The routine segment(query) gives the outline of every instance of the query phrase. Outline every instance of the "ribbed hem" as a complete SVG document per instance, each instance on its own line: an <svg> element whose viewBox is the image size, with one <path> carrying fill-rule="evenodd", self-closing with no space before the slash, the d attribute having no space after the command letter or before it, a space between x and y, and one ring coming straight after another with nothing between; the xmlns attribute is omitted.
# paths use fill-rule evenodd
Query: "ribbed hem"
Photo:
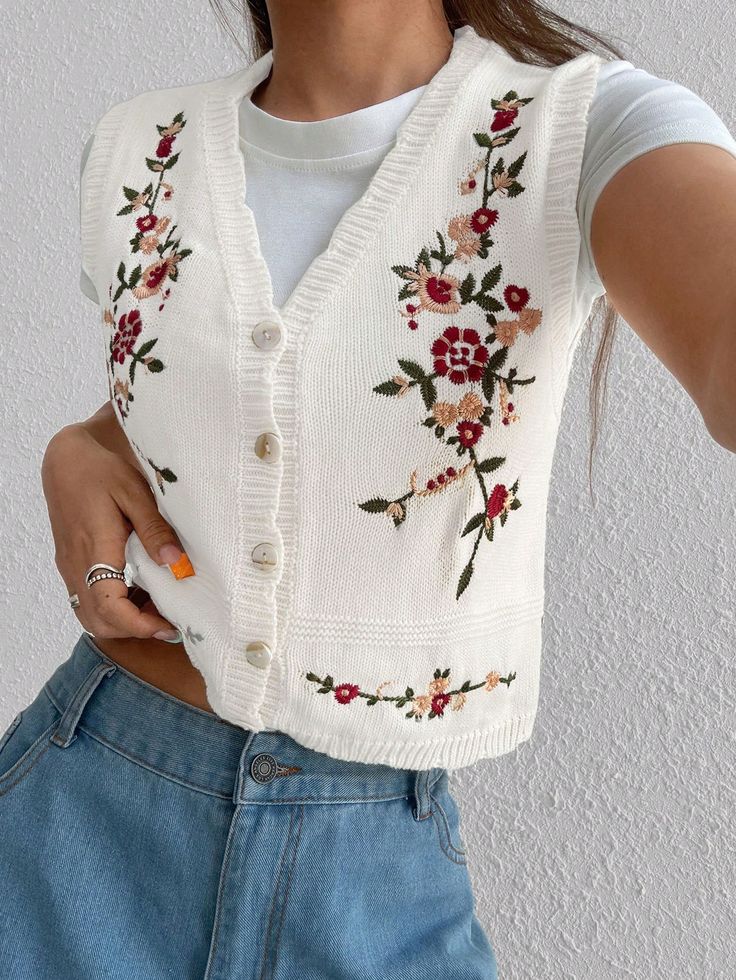
<svg viewBox="0 0 736 980"><path fill-rule="evenodd" d="M463 733L455 736L428 739L417 745L404 741L389 742L385 740L367 741L362 738L355 740L346 739L344 734L331 734L327 731L309 732L283 725L280 730L308 748L350 761L369 763L379 762L399 768L418 769L442 768L455 769L471 765L480 760L506 754L531 737L537 711L509 719L492 728Z"/></svg>
<svg viewBox="0 0 736 980"><path fill-rule="evenodd" d="M575 283L582 239L577 211L577 192L586 138L589 107L595 92L599 70L605 59L593 52L585 52L557 70L556 80L549 96L553 103L551 147L548 169L545 237L548 260L548 280L552 320L547 322L552 360L552 405L556 421L559 425L569 369L571 341L577 326L572 324Z"/></svg>

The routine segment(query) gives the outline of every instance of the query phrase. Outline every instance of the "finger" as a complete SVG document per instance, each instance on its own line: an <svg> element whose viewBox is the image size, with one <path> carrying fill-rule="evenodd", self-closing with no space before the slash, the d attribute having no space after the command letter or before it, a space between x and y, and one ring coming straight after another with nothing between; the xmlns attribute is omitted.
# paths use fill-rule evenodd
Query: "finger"
<svg viewBox="0 0 736 980"><path fill-rule="evenodd" d="M122 580L112 578L95 582L89 589L86 603L80 593L80 605L76 611L83 626L100 638L116 638L133 637L143 639L153 637L161 639L172 639L178 636L177 628L158 613L152 603L146 603L144 608L140 608L128 598L128 588Z"/></svg>
<svg viewBox="0 0 736 980"><path fill-rule="evenodd" d="M183 550L180 542L174 530L160 513L152 490L145 477L141 474L131 471L131 480L122 485L116 496L116 502L131 523L149 556L158 564L172 564L178 561Z"/></svg>

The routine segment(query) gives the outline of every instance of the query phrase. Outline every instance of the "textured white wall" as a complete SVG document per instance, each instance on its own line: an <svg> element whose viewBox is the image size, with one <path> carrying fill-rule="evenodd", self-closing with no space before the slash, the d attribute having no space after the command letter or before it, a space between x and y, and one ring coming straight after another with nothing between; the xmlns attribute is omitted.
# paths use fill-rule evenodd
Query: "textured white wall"
<svg viewBox="0 0 736 980"><path fill-rule="evenodd" d="M550 494L546 619L541 701L534 736L516 752L457 773L452 782L461 806L479 913L497 952L502 980L587 980L734 977L734 843L734 567L736 559L736 457L711 440L692 401L625 323L620 325L611 368L605 419L594 475L595 507L586 491L587 391L598 328L579 348L565 405ZM225 74L239 66L238 54L219 33L205 0L172 3L47 0L4 10L2 37L4 106L0 128L3 214L1 459L0 564L0 732L70 651L79 629L56 571L38 470L47 440L63 424L91 413L106 398L97 309L78 292L78 164L82 145L95 120L110 104L142 90ZM555 9L611 36L638 67L682 82L708 100L735 133L736 10L730 2L703 4L697 0L647 0L610 9L600 0L583 4L565 0Z"/></svg>

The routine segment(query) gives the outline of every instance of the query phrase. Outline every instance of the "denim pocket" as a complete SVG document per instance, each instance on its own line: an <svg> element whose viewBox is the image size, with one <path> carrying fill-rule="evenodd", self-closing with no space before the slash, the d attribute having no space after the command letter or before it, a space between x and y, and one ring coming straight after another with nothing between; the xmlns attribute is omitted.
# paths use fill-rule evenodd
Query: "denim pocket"
<svg viewBox="0 0 736 980"><path fill-rule="evenodd" d="M32 703L18 714L0 741L0 799L5 796L21 783L51 746L50 738L58 723L60 715L43 688Z"/></svg>
<svg viewBox="0 0 736 980"><path fill-rule="evenodd" d="M446 770L429 791L432 814L442 852L454 864L467 865L467 854L462 836L460 811L449 787L449 778Z"/></svg>

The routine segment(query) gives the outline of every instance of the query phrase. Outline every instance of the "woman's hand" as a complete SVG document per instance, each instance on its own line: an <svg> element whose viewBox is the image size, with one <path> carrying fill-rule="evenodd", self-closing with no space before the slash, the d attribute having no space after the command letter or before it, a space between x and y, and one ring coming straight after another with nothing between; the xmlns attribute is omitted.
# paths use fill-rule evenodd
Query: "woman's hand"
<svg viewBox="0 0 736 980"><path fill-rule="evenodd" d="M149 600L140 608L127 598L128 588L120 579L106 579L87 587L84 580L86 570L94 563L105 562L121 569L125 563L125 545L132 529L136 531L148 553L158 564L169 564L178 560L182 550L175 533L159 512L152 491L116 418L111 403L107 402L94 416L84 422L69 424L54 435L47 446L42 465L42 483L55 544L55 562L70 595L77 592L81 604L74 610L82 626L98 638L147 637L170 640L178 637L178 631L160 615Z"/></svg>

